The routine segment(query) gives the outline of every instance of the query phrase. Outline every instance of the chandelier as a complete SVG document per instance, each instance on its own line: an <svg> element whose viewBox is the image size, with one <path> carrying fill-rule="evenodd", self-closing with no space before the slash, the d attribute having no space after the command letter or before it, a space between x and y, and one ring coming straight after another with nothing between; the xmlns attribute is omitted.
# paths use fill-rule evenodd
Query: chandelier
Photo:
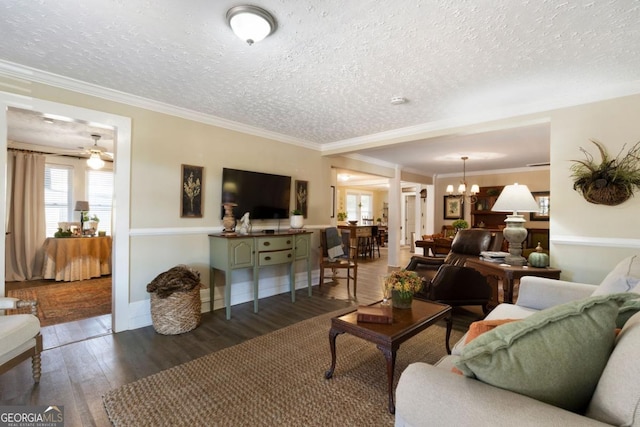
<svg viewBox="0 0 640 427"><path fill-rule="evenodd" d="M476 199L475 195L479 192L479 186L476 184L471 185L468 193L467 190L469 188L468 184L466 180L466 160L468 160L468 156L462 156L461 159L463 162L463 178L459 185L456 193L454 193L454 186L450 184L446 186L446 193L450 195L459 195L463 196L463 202L464 204L464 199L468 197L470 199L471 203L475 203Z"/></svg>

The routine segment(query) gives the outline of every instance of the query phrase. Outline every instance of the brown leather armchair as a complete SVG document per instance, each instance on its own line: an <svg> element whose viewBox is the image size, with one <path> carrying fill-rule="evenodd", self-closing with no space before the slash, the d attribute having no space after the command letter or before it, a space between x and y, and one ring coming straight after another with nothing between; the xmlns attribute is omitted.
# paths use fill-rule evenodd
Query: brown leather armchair
<svg viewBox="0 0 640 427"><path fill-rule="evenodd" d="M480 252L488 250L492 242L492 234L489 230L483 229L466 229L458 231L451 244L451 249L446 257L434 257L414 255L406 269L416 271L424 277L433 278L440 265L447 264L463 266L468 257L480 257Z"/></svg>
<svg viewBox="0 0 640 427"><path fill-rule="evenodd" d="M415 298L440 302L453 306L459 306L478 305L482 306L483 313L488 313L488 304L491 298L492 290L485 277L473 268L447 264L443 264L437 271L434 278L427 282L425 281L423 288L420 292L414 295Z"/></svg>
<svg viewBox="0 0 640 427"><path fill-rule="evenodd" d="M478 258L481 252L488 250L492 244L492 234L489 230L477 229L459 230L452 243L451 250L446 258L418 256L413 256L405 269L415 271L423 278L424 283L423 290L415 295L416 298L442 302L453 306L466 305L481 305L485 313L487 310L487 305L491 298L492 290L485 277L474 269L463 266L469 257ZM501 234L495 234L494 238L500 239Z"/></svg>

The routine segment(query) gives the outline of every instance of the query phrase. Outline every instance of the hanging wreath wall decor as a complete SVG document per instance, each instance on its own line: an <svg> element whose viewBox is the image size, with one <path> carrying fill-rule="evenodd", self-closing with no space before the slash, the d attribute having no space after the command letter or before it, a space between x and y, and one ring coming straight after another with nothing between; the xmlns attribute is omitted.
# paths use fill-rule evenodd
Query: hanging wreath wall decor
<svg viewBox="0 0 640 427"><path fill-rule="evenodd" d="M623 157L622 153L626 144L615 158L611 158L603 144L595 140L590 140L599 150L601 161L597 163L593 156L583 148L579 148L585 155L586 160L571 160L575 163L571 166L572 176L574 183L573 188L580 193L590 203L607 205L612 206L620 204L629 199L640 187L640 140Z"/></svg>

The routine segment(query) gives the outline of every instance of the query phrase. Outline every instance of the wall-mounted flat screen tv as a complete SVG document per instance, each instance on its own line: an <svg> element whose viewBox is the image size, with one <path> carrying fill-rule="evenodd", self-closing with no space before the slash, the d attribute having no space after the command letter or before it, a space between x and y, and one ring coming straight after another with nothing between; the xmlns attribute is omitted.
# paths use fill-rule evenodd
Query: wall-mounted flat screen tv
<svg viewBox="0 0 640 427"><path fill-rule="evenodd" d="M291 188L291 177L279 175L234 169L223 168L222 181L222 203L228 202L238 204L233 208L234 216L239 220L246 212L250 212L250 219L280 219L289 217L289 212ZM224 210L222 210L222 216L224 216Z"/></svg>

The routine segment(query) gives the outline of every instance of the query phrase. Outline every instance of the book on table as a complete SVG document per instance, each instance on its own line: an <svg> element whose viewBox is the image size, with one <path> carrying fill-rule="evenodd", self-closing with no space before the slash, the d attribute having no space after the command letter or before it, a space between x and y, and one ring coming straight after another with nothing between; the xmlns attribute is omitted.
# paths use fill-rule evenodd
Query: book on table
<svg viewBox="0 0 640 427"><path fill-rule="evenodd" d="M497 263L504 263L505 259L505 257L509 255L509 253L508 252L498 251L482 251L480 254L480 259L485 261Z"/></svg>
<svg viewBox="0 0 640 427"><path fill-rule="evenodd" d="M392 307L390 306L373 306L359 305L357 311L357 322L376 323L385 323L390 324L393 322Z"/></svg>

